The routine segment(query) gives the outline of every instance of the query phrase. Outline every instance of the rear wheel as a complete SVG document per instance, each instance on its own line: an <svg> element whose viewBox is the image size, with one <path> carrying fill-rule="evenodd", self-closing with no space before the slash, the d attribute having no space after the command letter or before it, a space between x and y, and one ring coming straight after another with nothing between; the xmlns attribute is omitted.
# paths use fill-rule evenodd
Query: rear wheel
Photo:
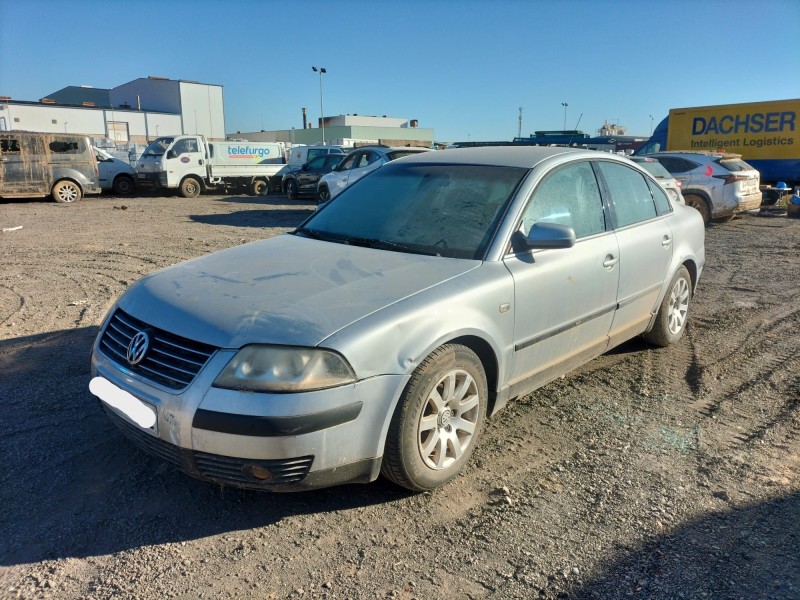
<svg viewBox="0 0 800 600"><path fill-rule="evenodd" d="M115 178L114 182L113 187L115 194L120 195L128 195L132 194L135 186L132 178L128 176L124 175L120 175Z"/></svg>
<svg viewBox="0 0 800 600"><path fill-rule="evenodd" d="M252 187L251 187L253 195L267 195L269 192L269 188L267 182L262 180L257 180L252 183Z"/></svg>
<svg viewBox="0 0 800 600"><path fill-rule="evenodd" d="M55 201L61 203L71 203L79 201L82 197L82 190L78 184L70 180L60 180L53 185L52 192L52 196Z"/></svg>
<svg viewBox="0 0 800 600"><path fill-rule="evenodd" d="M285 190L286 188L286 195L288 199L296 199L298 195L298 187L296 181L293 179L289 179L286 183Z"/></svg>
<svg viewBox="0 0 800 600"><path fill-rule="evenodd" d="M678 341L685 333L689 307L692 295L692 285L690 276L687 269L682 266L676 273L670 283L666 294L661 304L652 330L644 335L645 339L657 346L665 347Z"/></svg>
<svg viewBox="0 0 800 600"><path fill-rule="evenodd" d="M426 491L441 486L457 476L469 459L478 441L487 411L488 387L484 369L478 357L467 347L455 344L446 344L435 351L423 361L413 373L395 410L388 432L381 471L383 475L398 485L414 491Z"/></svg>
<svg viewBox="0 0 800 600"><path fill-rule="evenodd" d="M192 177L188 177L183 180L180 187L180 191L181 195L185 198L195 198L199 196L201 191L201 186L199 182Z"/></svg>
<svg viewBox="0 0 800 600"><path fill-rule="evenodd" d="M695 194L684 195L684 198L686 205L696 209L701 215L705 224L708 225L711 219L711 212L709 207L703 197Z"/></svg>

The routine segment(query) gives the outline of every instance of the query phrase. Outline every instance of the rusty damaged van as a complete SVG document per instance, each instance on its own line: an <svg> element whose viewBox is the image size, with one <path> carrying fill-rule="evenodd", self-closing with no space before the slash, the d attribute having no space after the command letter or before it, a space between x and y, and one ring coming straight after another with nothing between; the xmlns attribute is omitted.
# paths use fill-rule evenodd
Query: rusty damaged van
<svg viewBox="0 0 800 600"><path fill-rule="evenodd" d="M57 202L66 203L78 202L85 194L97 194L101 192L97 162L94 150L87 136L63 133L43 133L20 131L0 131L0 198L50 196Z"/></svg>

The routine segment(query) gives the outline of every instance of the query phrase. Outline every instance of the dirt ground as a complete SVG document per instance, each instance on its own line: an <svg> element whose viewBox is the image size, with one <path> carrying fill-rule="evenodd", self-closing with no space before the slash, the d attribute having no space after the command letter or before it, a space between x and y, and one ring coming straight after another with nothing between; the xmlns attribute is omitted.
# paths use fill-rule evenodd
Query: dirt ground
<svg viewBox="0 0 800 600"><path fill-rule="evenodd" d="M431 494L410 494L382 481L297 494L254 493L200 483L137 451L110 423L88 390L90 348L104 314L128 285L146 273L191 257L288 231L309 213L312 203L281 198L204 196L193 201L177 197L87 198L72 206L40 200L0 202L1 227L0 247L0 598L473 598L742 598L797 599L800 592L800 221L749 215L707 229L707 263L691 313L687 336L676 346L661 350L633 341L510 405L490 422L471 464L460 478Z"/></svg>

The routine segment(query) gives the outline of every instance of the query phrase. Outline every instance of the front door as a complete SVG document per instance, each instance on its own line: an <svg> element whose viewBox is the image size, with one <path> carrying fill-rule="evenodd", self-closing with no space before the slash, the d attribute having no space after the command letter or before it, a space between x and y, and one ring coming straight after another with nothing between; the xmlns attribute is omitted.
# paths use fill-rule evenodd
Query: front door
<svg viewBox="0 0 800 600"><path fill-rule="evenodd" d="M181 181L183 177L189 174L194 174L204 178L206 169L205 164L205 155L203 150L203 146L198 138L192 137L183 137L174 142L171 148L168 149L166 154L165 165L168 175L168 180L171 185L175 185Z"/></svg>
<svg viewBox="0 0 800 600"><path fill-rule="evenodd" d="M556 169L545 177L535 189L519 227L524 235L535 222L557 223L572 227L576 234L576 243L572 248L518 252L508 255L504 261L514 279L515 295L514 355L510 380L512 396L525 392L544 383L603 352L607 348L609 330L613 319L619 278L619 254L616 237L606 223L606 216L594 171L588 161L580 161Z"/></svg>

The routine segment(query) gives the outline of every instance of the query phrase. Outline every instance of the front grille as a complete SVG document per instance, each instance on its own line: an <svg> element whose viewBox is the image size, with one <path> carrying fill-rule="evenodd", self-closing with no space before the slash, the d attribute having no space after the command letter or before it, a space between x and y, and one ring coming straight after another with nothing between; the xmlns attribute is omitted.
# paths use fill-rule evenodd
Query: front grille
<svg viewBox="0 0 800 600"><path fill-rule="evenodd" d="M197 467L202 475L212 480L225 484L241 486L267 486L271 487L296 483L304 479L308 473L313 461L313 456L300 457L291 459L265 460L246 459L222 456L195 451L194 456ZM269 472L270 478L266 480L261 480L251 476L249 470L255 466L261 467Z"/></svg>
<svg viewBox="0 0 800 600"><path fill-rule="evenodd" d="M212 346L181 337L159 329L154 328L122 311L118 308L107 325L100 341L100 351L111 360L131 371L173 390L181 390L190 384L216 349ZM140 331L146 331L150 339L150 345L142 361L136 365L130 365L127 360L127 351L132 338Z"/></svg>

